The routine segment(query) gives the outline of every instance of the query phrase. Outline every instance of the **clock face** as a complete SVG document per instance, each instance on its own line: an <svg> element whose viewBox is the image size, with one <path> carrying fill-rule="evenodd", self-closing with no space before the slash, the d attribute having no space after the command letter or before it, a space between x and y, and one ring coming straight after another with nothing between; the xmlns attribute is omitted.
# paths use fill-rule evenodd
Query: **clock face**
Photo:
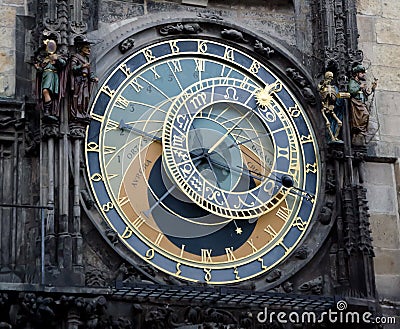
<svg viewBox="0 0 400 329"><path fill-rule="evenodd" d="M318 195L320 162L314 134L301 104L297 101L288 88L268 67L250 55L227 44L205 39L176 39L160 42L139 50L117 66L100 88L91 110L92 119L88 128L85 149L89 181L99 209L108 225L114 229L128 249L158 269L182 279L215 284L236 282L250 279L268 271L288 256L304 235L313 215Z"/></svg>

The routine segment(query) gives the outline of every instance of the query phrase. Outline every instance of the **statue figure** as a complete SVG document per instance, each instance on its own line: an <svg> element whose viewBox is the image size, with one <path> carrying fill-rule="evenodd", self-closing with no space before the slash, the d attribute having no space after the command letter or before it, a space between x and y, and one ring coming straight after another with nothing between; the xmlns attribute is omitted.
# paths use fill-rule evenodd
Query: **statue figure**
<svg viewBox="0 0 400 329"><path fill-rule="evenodd" d="M348 90L350 94L351 104L351 111L350 120L353 143L358 143L359 137L362 137L365 142L365 137L367 133L368 126L369 120L369 112L366 103L370 95L374 92L377 85L377 79L373 82L371 88L367 88L365 76L366 72L365 68L360 63L352 68L352 77L349 82L348 86Z"/></svg>
<svg viewBox="0 0 400 329"><path fill-rule="evenodd" d="M91 51L91 43L88 41L81 38L75 41L77 48L77 53L72 56L70 64L71 74L71 95L72 93L71 115L72 119L85 121L89 119L88 110L89 102L93 84L94 83L98 82L98 80L91 68L89 58Z"/></svg>
<svg viewBox="0 0 400 329"><path fill-rule="evenodd" d="M44 119L51 121L58 121L59 113L59 103L60 99L63 95L64 90L65 78L60 76L67 64L66 59L56 53L57 45L55 40L44 39L45 49L44 54L39 54L37 61L34 65L38 73L38 87L40 84L40 91L38 91L38 97L39 103L43 111Z"/></svg>
<svg viewBox="0 0 400 329"><path fill-rule="evenodd" d="M332 84L334 76L332 72L327 71L324 76L324 80L322 80L318 87L322 102L322 106L321 111L324 118L327 131L329 138L331 142L342 142L338 137L342 126L343 114L343 100L338 97L339 93L338 87Z"/></svg>

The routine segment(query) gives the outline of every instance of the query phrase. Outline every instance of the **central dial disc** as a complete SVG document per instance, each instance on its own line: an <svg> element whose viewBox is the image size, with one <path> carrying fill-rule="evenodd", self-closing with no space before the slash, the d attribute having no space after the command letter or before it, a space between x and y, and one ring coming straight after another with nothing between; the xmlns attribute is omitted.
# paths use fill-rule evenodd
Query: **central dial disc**
<svg viewBox="0 0 400 329"><path fill-rule="evenodd" d="M270 211L280 203L284 196L281 185L276 183L279 178L273 171L278 169L280 173L288 172L292 155L285 144L285 159L276 162L275 151L276 146L271 135L269 125L276 127L281 125L279 109L262 111L256 105L255 95L258 90L252 85L246 85L235 79L213 79L192 86L177 97L167 113L163 134L164 147L163 152L163 164L170 177L191 200L201 207L219 216L227 218L249 219L257 217ZM275 122L270 122L272 116Z"/></svg>

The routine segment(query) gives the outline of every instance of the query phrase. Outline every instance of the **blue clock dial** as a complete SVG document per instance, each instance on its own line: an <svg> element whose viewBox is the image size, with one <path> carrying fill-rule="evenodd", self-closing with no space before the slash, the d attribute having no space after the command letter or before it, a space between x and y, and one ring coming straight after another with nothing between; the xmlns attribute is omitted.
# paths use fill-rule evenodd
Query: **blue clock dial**
<svg viewBox="0 0 400 329"><path fill-rule="evenodd" d="M313 216L319 191L320 177L320 162L314 134L304 109L285 84L265 65L250 55L227 44L201 38L166 40L138 50L116 66L101 86L91 108L92 119L87 131L85 152L89 182L100 213L106 222L118 235L131 252L162 271L183 280L222 284L247 280L265 273L287 257L303 237ZM281 180L290 177L296 189L285 187ZM316 196L312 199L303 197L299 189Z"/></svg>

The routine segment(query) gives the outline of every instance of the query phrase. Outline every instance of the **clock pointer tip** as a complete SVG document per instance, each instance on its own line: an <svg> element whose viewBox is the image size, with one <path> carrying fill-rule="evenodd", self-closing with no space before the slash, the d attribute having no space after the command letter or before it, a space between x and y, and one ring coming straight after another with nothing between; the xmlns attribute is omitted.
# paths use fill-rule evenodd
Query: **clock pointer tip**
<svg viewBox="0 0 400 329"><path fill-rule="evenodd" d="M294 182L293 178L289 175L283 175L281 178L281 182L284 187L289 188L293 187L294 186Z"/></svg>

